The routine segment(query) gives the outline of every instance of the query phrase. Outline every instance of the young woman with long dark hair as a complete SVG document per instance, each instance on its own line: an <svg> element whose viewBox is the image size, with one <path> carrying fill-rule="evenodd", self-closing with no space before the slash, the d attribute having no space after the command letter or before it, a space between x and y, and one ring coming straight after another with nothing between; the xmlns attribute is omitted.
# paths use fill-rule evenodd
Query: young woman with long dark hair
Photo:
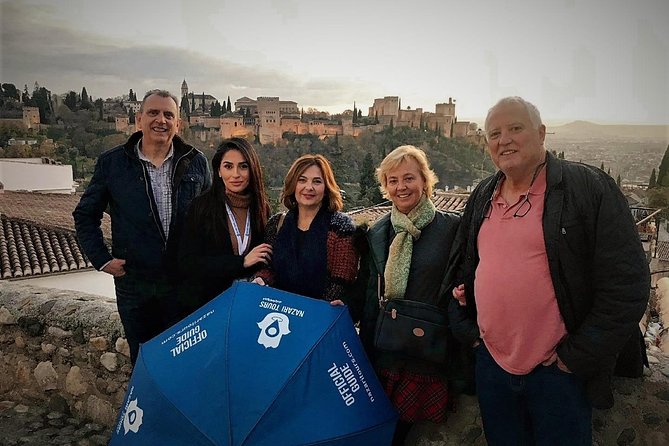
<svg viewBox="0 0 669 446"><path fill-rule="evenodd" d="M263 174L257 153L249 142L241 138L231 138L223 141L219 146L212 160L213 180L211 188L193 200L189 210L179 252L179 265L184 277L182 283L182 302L191 312L208 302L230 286L234 280L251 276L258 268L270 262L272 247L264 242L265 229L270 211L269 203L263 181Z"/></svg>

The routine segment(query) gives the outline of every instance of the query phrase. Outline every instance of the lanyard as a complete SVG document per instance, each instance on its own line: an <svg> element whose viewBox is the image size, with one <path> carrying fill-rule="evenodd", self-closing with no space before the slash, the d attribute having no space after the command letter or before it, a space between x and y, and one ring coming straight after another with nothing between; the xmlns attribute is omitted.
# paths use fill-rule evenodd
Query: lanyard
<svg viewBox="0 0 669 446"><path fill-rule="evenodd" d="M227 202L226 205L226 209L229 217L231 221L236 238L238 243L238 254L241 255L245 252L249 241L250 231L250 213L248 208L247 208L245 228L244 237L242 238L235 216Z"/></svg>

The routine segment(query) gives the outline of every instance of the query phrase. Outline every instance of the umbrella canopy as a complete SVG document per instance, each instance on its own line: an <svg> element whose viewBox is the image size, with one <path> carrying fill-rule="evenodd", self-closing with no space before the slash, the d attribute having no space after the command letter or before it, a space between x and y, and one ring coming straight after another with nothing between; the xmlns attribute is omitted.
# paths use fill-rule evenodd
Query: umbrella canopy
<svg viewBox="0 0 669 446"><path fill-rule="evenodd" d="M251 283L235 282L232 287L187 318L141 346L138 358L110 445L296 445L319 444L325 445L390 444L398 415L385 394L368 361L346 308Z"/></svg>

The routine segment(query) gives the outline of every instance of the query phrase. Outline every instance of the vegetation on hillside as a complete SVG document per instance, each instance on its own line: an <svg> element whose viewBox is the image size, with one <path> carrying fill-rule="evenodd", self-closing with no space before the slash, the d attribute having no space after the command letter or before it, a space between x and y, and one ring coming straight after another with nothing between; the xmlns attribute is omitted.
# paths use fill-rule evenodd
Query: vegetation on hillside
<svg viewBox="0 0 669 446"><path fill-rule="evenodd" d="M255 142L264 169L267 186L273 191L272 195L276 201L286 173L294 160L306 153L323 154L331 161L339 184L344 192L346 209L369 206L383 201L378 189L375 173L375 169L385 155L400 145L412 144L425 150L440 181L436 187L465 187L493 172L494 167L482 148L463 139L447 138L425 128L415 129L391 125L379 133L367 132L356 138L350 136L336 135L325 139L316 135L302 135L286 132L278 143L262 145ZM127 135L114 131L112 122L103 118L103 99L94 100L83 87L80 94L71 90L54 110L50 91L36 84L31 95L25 85L23 93L11 84L0 84L0 117L21 119L23 105L40 108L40 120L46 127L39 131L25 129L18 125L0 125L0 157L49 157L73 166L75 178L85 185L92 172L95 160L103 151L125 142ZM182 136L186 141L199 148L211 159L220 138L211 139L205 147L195 136L193 131L186 129ZM9 138L38 140L36 145L7 146ZM231 110L230 99L222 104L211 105L217 113ZM355 114L355 122L362 123L376 118L363 117L357 107L350 114ZM302 115L314 118L321 112L310 109ZM120 102L118 108L118 114L127 113ZM136 100L136 95L131 88L128 97Z"/></svg>

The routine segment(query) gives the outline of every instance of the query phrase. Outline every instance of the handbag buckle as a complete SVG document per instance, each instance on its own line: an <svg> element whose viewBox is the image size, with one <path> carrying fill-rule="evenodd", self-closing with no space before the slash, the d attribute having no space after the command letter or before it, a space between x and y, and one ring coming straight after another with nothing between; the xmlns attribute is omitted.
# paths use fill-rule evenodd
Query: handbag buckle
<svg viewBox="0 0 669 446"><path fill-rule="evenodd" d="M391 311L391 317L394 321L397 317L397 311L394 307Z"/></svg>
<svg viewBox="0 0 669 446"><path fill-rule="evenodd" d="M415 327L412 331L415 336L418 337L422 337L425 335L425 331L421 328L419 327Z"/></svg>

